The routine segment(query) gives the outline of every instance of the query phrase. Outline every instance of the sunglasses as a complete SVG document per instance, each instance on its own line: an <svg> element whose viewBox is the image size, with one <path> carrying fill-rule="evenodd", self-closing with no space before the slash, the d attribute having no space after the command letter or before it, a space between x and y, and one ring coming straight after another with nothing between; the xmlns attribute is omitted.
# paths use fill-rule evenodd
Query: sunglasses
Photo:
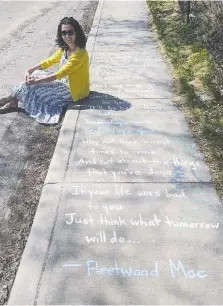
<svg viewBox="0 0 223 306"><path fill-rule="evenodd" d="M68 36L70 36L74 35L74 31L73 30L70 30L66 31L61 31L62 36L66 36L68 33Z"/></svg>

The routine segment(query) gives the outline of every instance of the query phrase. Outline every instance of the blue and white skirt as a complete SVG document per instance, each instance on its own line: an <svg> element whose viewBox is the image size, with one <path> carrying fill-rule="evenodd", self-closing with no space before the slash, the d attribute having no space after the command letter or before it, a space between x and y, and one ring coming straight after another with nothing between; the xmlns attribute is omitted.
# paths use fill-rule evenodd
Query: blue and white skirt
<svg viewBox="0 0 223 306"><path fill-rule="evenodd" d="M39 123L48 124L54 124L58 123L62 112L64 108L68 106L68 104L73 102L67 83L65 78L44 84L30 85L23 82L16 86L12 90L12 95L16 97L19 101L19 106L23 109L32 117ZM46 76L51 73L41 70L35 70L31 75L35 77L42 76Z"/></svg>

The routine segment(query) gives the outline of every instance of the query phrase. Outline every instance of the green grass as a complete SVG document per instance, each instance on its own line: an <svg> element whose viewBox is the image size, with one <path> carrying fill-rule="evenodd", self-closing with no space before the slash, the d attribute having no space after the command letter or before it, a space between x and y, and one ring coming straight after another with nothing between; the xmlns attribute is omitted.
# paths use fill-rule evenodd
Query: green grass
<svg viewBox="0 0 223 306"><path fill-rule="evenodd" d="M222 98L220 92L220 85L216 83L214 67L211 61L211 56L205 48L202 39L205 35L201 24L196 24L192 22L187 25L183 18L176 1L151 1L147 0L147 2L152 19L152 28L154 36L159 43L162 51L166 56L168 64L171 69L174 79L174 84L173 89L175 96L175 101L183 110L191 131L196 138L200 150L203 154L206 162L209 166L215 186L221 198L223 195L223 107Z"/></svg>

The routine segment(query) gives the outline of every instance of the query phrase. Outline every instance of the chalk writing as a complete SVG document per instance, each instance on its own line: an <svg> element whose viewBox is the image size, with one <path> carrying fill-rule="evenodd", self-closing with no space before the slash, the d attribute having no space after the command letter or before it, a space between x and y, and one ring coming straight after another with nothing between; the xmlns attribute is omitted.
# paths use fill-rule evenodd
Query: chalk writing
<svg viewBox="0 0 223 306"><path fill-rule="evenodd" d="M129 79L129 76L125 75L127 76L122 75L124 76L120 75L113 75L115 76L110 75L108 76L104 76L103 79L106 80L123 80L127 79L125 80ZM133 79L142 80L144 79L142 76L136 75L131 75L132 80ZM100 76L102 76L101 74Z"/></svg>
<svg viewBox="0 0 223 306"><path fill-rule="evenodd" d="M152 160L148 160L148 163L152 163L156 165L168 165L172 164L176 166L180 166L187 165L191 166L191 169L196 170L197 166L201 165L198 163L200 162L194 161L184 160L180 159L177 157L173 156L171 160L160 160L157 158L153 157Z"/></svg>
<svg viewBox="0 0 223 306"><path fill-rule="evenodd" d="M148 170L148 175L158 175L163 177L167 177L172 175L172 170L165 170L167 171L163 170L155 170L151 167L148 168L149 172Z"/></svg>
<svg viewBox="0 0 223 306"><path fill-rule="evenodd" d="M123 206L119 204L109 205L104 204L101 208L103 209L101 210L105 210L105 211L108 216L109 212L114 211L121 211L123 210ZM90 202L90 204L86 207L90 209L88 210L97 210L100 208L96 205L92 205L92 202Z"/></svg>
<svg viewBox="0 0 223 306"><path fill-rule="evenodd" d="M87 225L93 225L94 220L95 221L91 216L90 214L87 218L82 218L74 216L77 214L75 213L66 213L65 216L66 219L67 217L66 224L70 225L74 223L78 224Z"/></svg>
<svg viewBox="0 0 223 306"><path fill-rule="evenodd" d="M201 222L176 221L171 220L170 216L165 216L164 220L160 219L155 213L152 217L145 216L141 213L137 213L139 214L133 218L127 218L117 214L115 218L110 216L109 215L113 212L124 212L124 208L121 204L111 205L104 204L99 207L97 204L92 204L92 200L86 207L92 212L99 212L99 214L93 218L91 214L87 214L87 216L79 217L76 212L65 213L65 223L69 226L73 224L88 225L92 225L99 224L100 226L111 227L117 226L120 227L160 227L161 225L166 226L173 228L194 229L219 229L219 222L216 223L212 222L209 223ZM104 215L101 211L106 213Z"/></svg>
<svg viewBox="0 0 223 306"><path fill-rule="evenodd" d="M93 196L103 196L108 194L109 192L108 190L94 189L89 189L86 191L90 194L90 198L93 199Z"/></svg>
<svg viewBox="0 0 223 306"><path fill-rule="evenodd" d="M147 190L137 190L137 195L141 197L144 196L142 197L146 196L153 197L151 196L160 197L161 195L161 194L160 190L153 191Z"/></svg>
<svg viewBox="0 0 223 306"><path fill-rule="evenodd" d="M92 149L91 152L95 155L103 155L101 154L107 155L111 158L107 159L99 159L96 157L94 157L90 160L82 158L75 162L79 166L88 165L86 166L101 165L110 165L115 164L120 165L118 164L127 165L147 165L148 163L159 164L163 164L170 167L170 163L167 161L162 161L156 158L150 160L146 158L146 153L151 155L155 155L163 150L151 151L138 151L138 159L123 157L115 160L112 155L116 157L115 151L108 151L110 150L105 151ZM91 168L86 168L85 172L90 176L106 176L111 175L114 180L122 176L141 175L141 168L138 170L126 168L122 168L121 170L111 170L108 168L100 168L100 170L93 167L89 167ZM147 174L150 176L170 177L171 182L175 182L175 176L172 169L160 170L155 169L149 165ZM192 169L196 168L198 164L195 162L191 161L187 163L190 164ZM119 148L120 155L125 155L129 154L129 152ZM177 177L176 182L180 179ZM142 170L145 171L145 168ZM184 186L182 185L177 187Z"/></svg>
<svg viewBox="0 0 223 306"><path fill-rule="evenodd" d="M118 215L116 219L112 218L109 218L105 215L100 214L100 217L99 222L101 225L110 226L127 226L126 219L125 219Z"/></svg>
<svg viewBox="0 0 223 306"><path fill-rule="evenodd" d="M89 133L106 134L114 134L123 135L130 134L145 135L152 134L156 132L152 129L134 128L125 128L121 129L113 128L107 129L103 127L92 127L90 128L84 128L85 133Z"/></svg>
<svg viewBox="0 0 223 306"><path fill-rule="evenodd" d="M141 214L139 214L137 219L130 219L130 224L133 226L140 226L151 227L149 226L155 227L159 227L162 220L157 218L156 214L154 214L154 216L153 220L145 221L143 219Z"/></svg>
<svg viewBox="0 0 223 306"><path fill-rule="evenodd" d="M118 176L127 176L135 175L140 176L141 174L142 173L138 170L122 169L124 170L107 170L104 168L103 168L100 170L96 169L91 167L92 168L88 168L86 172L88 175L89 176L96 176L94 175L101 176L106 176L108 174L112 175L113 180L117 179ZM107 161L111 163L111 159ZM103 162L104 161L100 161L101 165ZM106 163L106 161L104 162Z"/></svg>
<svg viewBox="0 0 223 306"><path fill-rule="evenodd" d="M109 236L109 232L107 232L100 230L99 232L92 236L85 236L85 241L89 244L96 244L100 243L104 244L108 243L113 244L131 244L140 243L140 241L128 240L127 240L123 237L118 235L116 232L117 231L112 231L112 233L110 237L107 236Z"/></svg>
<svg viewBox="0 0 223 306"><path fill-rule="evenodd" d="M197 272L191 269L191 270L186 271L186 270L183 264L179 259L176 265L172 260L169 260L169 264L171 272L171 275L174 279L176 277L176 273L183 274L185 278L205 278L207 277L207 273L204 271L197 271Z"/></svg>
<svg viewBox="0 0 223 306"><path fill-rule="evenodd" d="M167 189L165 189L165 196L168 198L186 198L185 191L182 189L181 188L179 192L179 190L175 192L171 191L170 191ZM161 191L159 190L154 191L144 190L137 190L137 194L140 196L147 196L152 197L150 196L160 197L161 195ZM162 195L163 197L163 192Z"/></svg>
<svg viewBox="0 0 223 306"><path fill-rule="evenodd" d="M167 138L163 139L165 140L157 140L159 139L155 140L153 139L149 139L143 140L144 145L145 144L157 144L161 145L159 144L166 145L170 145L171 143L171 141Z"/></svg>
<svg viewBox="0 0 223 306"><path fill-rule="evenodd" d="M214 229L218 229L219 227L219 223L214 224L210 223L211 224L206 223L202 223L198 222L194 223L190 222L191 223L185 222L174 222L170 220L168 216L166 216L166 220L165 223L168 224L169 227L180 228L193 228L191 229L197 228L201 228L210 229L210 228Z"/></svg>
<svg viewBox="0 0 223 306"><path fill-rule="evenodd" d="M118 101L109 99L109 102L102 102L102 104L94 105L89 105L89 109L92 110L97 110L97 114L102 116L108 114L110 115L117 114L117 110L121 110L125 110L125 113L134 113L134 115L136 111L141 111L141 113L145 114L145 109L146 111L155 110L162 110L163 108L162 106L153 104L142 104L139 106L132 106L128 108L125 106L127 106L126 103L122 103ZM103 104L106 105L106 109L108 110L105 110ZM116 106L110 106L114 104ZM120 113L118 114L122 115L124 114Z"/></svg>
<svg viewBox="0 0 223 306"><path fill-rule="evenodd" d="M186 198L185 194L183 189L182 188L180 192L171 192L166 189L165 188L166 197L169 198L171 197L176 198Z"/></svg>
<svg viewBox="0 0 223 306"><path fill-rule="evenodd" d="M93 260L90 260L86 262L88 276L97 275L113 275L123 277L134 277L139 276L137 277L143 276L143 277L147 276L155 277L159 277L158 265L156 261L153 266L155 266L153 270L142 270L131 268L127 268L119 267L116 261L116 259L113 267L100 267L98 262Z"/></svg>
<svg viewBox="0 0 223 306"><path fill-rule="evenodd" d="M113 120L113 119L106 120L98 119L94 121L86 119L84 119L86 125L87 124L105 125L116 125L120 127L123 127L125 125L135 125L137 126L143 124L151 124L151 121L147 120L135 121L117 120Z"/></svg>
<svg viewBox="0 0 223 306"><path fill-rule="evenodd" d="M95 155L103 154L108 155L114 155L116 153L115 150L105 150L107 151L103 150L95 150L93 147L90 152Z"/></svg>
<svg viewBox="0 0 223 306"><path fill-rule="evenodd" d="M148 197L153 197L151 196L157 197L164 196L168 198L187 198L186 191L183 189L179 189L174 191L167 188L165 188L162 190L158 189L154 190L146 189L139 189L141 190L136 189L134 193L130 190L127 188L123 186L114 185L111 189L89 189L84 187L86 186L82 185L75 185L77 186L73 186L74 190L75 191L71 194L75 196L79 195L83 195L86 191L90 196L91 201L92 200L94 196L103 196L116 193L114 194L119 197L123 196L132 195L134 194L136 196L143 197L147 196Z"/></svg>
<svg viewBox="0 0 223 306"><path fill-rule="evenodd" d="M132 145L134 146L139 144L139 141L135 139L129 140L121 138L113 139L115 138L104 139L100 140L96 140L89 137L85 138L81 137L81 142L85 144L89 144L94 145L98 147L100 143L101 144L123 144L132 146ZM148 144L167 145L171 145L171 141L167 138L162 139L164 140L154 139L147 138L146 140L142 140L142 143L144 144Z"/></svg>
<svg viewBox="0 0 223 306"><path fill-rule="evenodd" d="M93 89L97 88L101 88L101 87L106 89L107 87L110 88L123 89L121 90L132 92L140 90L138 89L149 91L154 88L153 87L152 85L148 83L142 84L136 84L138 83L130 84L112 84L103 82L103 84L98 84L94 82L92 83L92 87Z"/></svg>
<svg viewBox="0 0 223 306"><path fill-rule="evenodd" d="M77 268L85 266L84 267L88 276L88 277L97 276L111 276L127 278L136 277L148 278L149 277L154 278L158 278L164 276L164 273L162 273L157 260L155 260L151 263L150 268L146 267L136 267L123 266L119 265L117 260L115 258L113 266L104 266L100 261L90 259L83 264L64 264L63 267L69 268L73 267ZM189 268L186 268L184 263L180 260L176 260L168 259L168 271L164 271L172 278L179 278L192 279L196 278L201 279L208 277L207 271L201 270L197 270Z"/></svg>
<svg viewBox="0 0 223 306"><path fill-rule="evenodd" d="M130 190L128 188L121 186L116 186L115 184L114 189L115 193L118 197L130 195L132 194Z"/></svg>

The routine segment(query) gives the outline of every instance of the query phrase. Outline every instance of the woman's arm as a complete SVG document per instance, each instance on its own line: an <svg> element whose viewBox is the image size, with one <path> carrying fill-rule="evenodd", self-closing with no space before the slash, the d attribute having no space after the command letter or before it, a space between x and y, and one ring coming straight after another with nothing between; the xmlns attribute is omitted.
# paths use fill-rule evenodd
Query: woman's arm
<svg viewBox="0 0 223 306"><path fill-rule="evenodd" d="M60 60L63 53L63 51L60 47L53 55L46 59L40 62L41 69L46 69L58 63L59 63Z"/></svg>
<svg viewBox="0 0 223 306"><path fill-rule="evenodd" d="M40 84L53 81L57 79L60 79L72 73L73 73L81 67L85 61L86 60L88 60L88 57L86 53L83 54L79 53L77 54L73 53L69 58L69 59L66 64L61 67L58 71L48 76L39 78L32 78L32 77L28 79L27 83L31 85L34 84ZM44 68L42 64L41 66L43 68Z"/></svg>
<svg viewBox="0 0 223 306"><path fill-rule="evenodd" d="M56 81L56 77L55 74L51 74L53 75L45 76L47 77L35 78L31 77L27 79L27 83L31 85L38 84L40 84L54 81L55 79Z"/></svg>
<svg viewBox="0 0 223 306"><path fill-rule="evenodd" d="M86 53L82 53L78 52L80 53L75 53L71 54L66 64L61 67L57 72L55 72L56 79L60 79L68 75L73 73L79 69L84 63L88 58Z"/></svg>
<svg viewBox="0 0 223 306"><path fill-rule="evenodd" d="M40 64L38 64L33 67L29 69L28 70L29 75L30 74L34 71L38 69L41 70L42 69Z"/></svg>
<svg viewBox="0 0 223 306"><path fill-rule="evenodd" d="M31 68L26 72L25 77L26 81L28 81L28 77L31 73L37 69L41 70L42 69L46 69L58 63L59 62L62 55L63 51L60 47L52 56L42 61L38 64L35 66Z"/></svg>

